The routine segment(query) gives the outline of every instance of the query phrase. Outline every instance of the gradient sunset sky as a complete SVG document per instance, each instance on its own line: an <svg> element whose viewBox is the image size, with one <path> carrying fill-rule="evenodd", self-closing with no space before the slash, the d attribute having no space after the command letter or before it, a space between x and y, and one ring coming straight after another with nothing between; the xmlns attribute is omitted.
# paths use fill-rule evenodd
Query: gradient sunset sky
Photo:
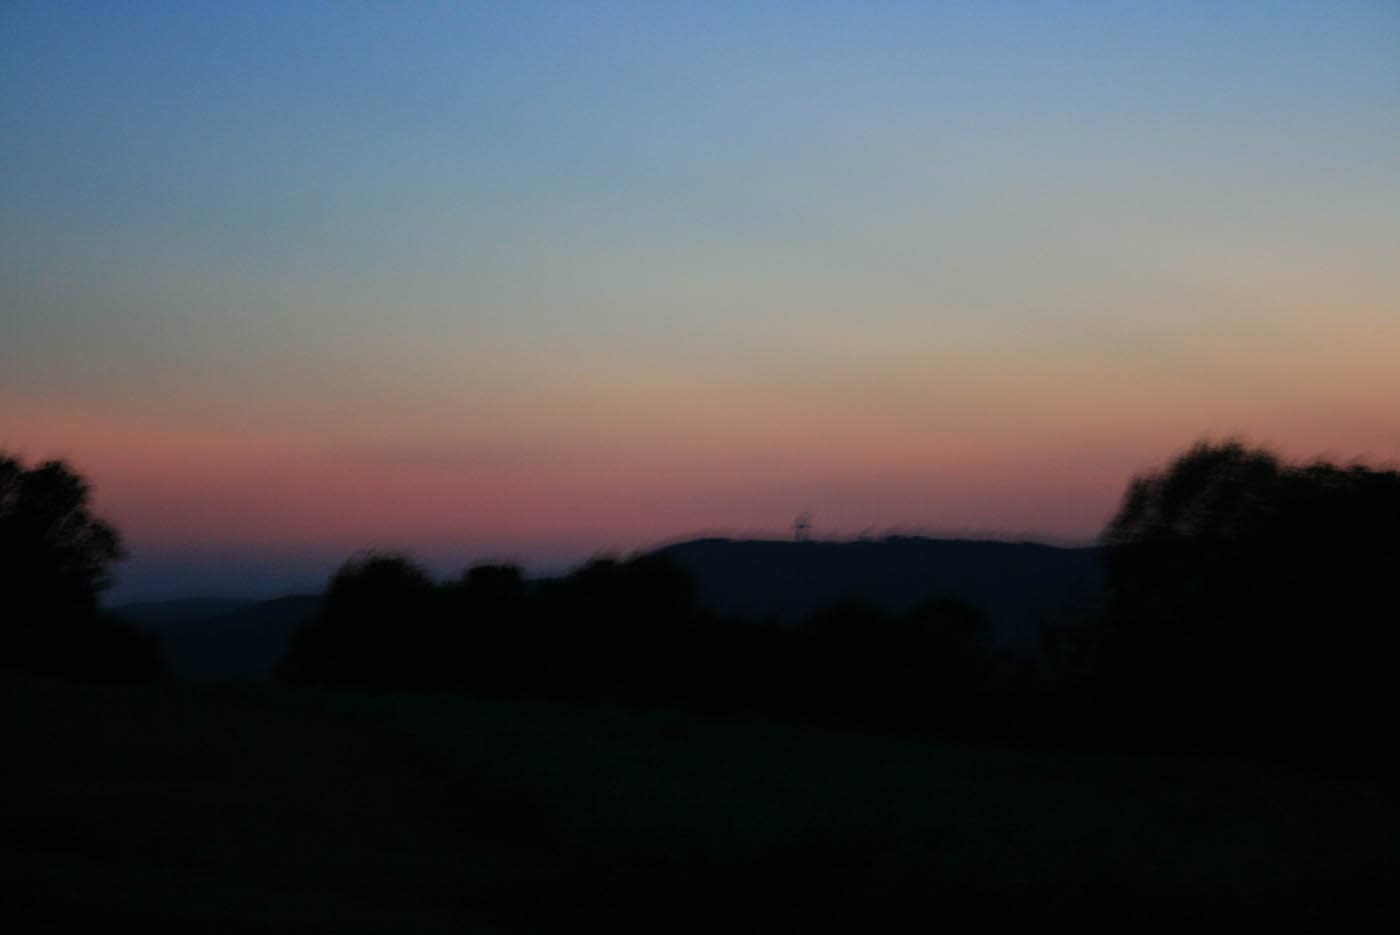
<svg viewBox="0 0 1400 935"><path fill-rule="evenodd" d="M1090 3L61 3L6 0L0 25L0 447L29 460L63 456L95 484L97 510L122 530L132 554L117 597L268 593L317 585L336 562L361 547L406 548L445 571L491 556L541 567L705 531L781 535L806 510L822 537L909 530L1090 541L1131 477L1202 437L1241 434L1291 456L1400 461L1400 2Z"/></svg>

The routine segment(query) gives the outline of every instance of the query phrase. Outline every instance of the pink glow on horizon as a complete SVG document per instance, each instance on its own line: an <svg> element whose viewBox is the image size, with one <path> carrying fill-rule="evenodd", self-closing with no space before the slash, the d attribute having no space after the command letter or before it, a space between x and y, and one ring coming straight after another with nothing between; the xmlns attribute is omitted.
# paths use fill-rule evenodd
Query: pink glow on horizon
<svg viewBox="0 0 1400 935"><path fill-rule="evenodd" d="M1017 432L1012 407L989 406L982 425L972 419L920 437L897 410L874 411L862 420L851 406L820 410L760 398L746 410L723 396L687 406L653 400L619 412L615 423L584 417L610 429L586 447L578 430L552 446L536 438L496 447L403 439L329 442L287 434L238 432L83 412L53 405L5 405L0 414L12 434L0 440L28 460L62 456L94 482L98 512L118 525L133 549L228 546L355 550L374 547L554 555L637 548L703 531L784 534L795 514L814 512L819 535L840 536L906 531L974 533L1087 542L1103 527L1131 474L1159 463L1205 433L1190 430L1190 416L1164 408L1148 422L1093 417L1142 400L1131 394L1094 401L1090 392L1066 387L1025 409L1030 420ZM1348 455L1343 440L1354 431L1343 417L1330 422L1296 410L1273 420L1281 429L1285 455ZM1077 423L1067 417L1075 407L1088 416ZM1398 434L1382 452L1400 451Z"/></svg>

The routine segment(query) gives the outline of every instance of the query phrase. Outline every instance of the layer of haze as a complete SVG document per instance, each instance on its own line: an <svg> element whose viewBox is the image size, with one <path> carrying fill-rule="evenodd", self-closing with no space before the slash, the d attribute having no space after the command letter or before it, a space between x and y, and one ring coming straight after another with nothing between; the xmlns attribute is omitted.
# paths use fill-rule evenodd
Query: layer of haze
<svg viewBox="0 0 1400 935"><path fill-rule="evenodd" d="M307 585L356 548L407 547L445 568L494 555L541 566L707 530L781 534L798 512L813 511L820 536L900 529L1087 540L1100 529L1129 477L1199 437L1240 433L1290 454L1396 460L1400 443L1400 5L1378 2L1325 4L467 3L4 3L0 27L0 446L29 460L62 455L96 483L98 511L121 527L134 554L118 596L263 592Z"/></svg>

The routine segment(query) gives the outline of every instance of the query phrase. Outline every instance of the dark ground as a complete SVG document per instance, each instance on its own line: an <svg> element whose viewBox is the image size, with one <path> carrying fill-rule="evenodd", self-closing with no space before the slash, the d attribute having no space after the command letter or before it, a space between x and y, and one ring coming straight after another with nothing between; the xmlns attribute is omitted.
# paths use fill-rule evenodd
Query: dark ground
<svg viewBox="0 0 1400 935"><path fill-rule="evenodd" d="M1400 799L1387 787L1242 760L1015 751L856 735L763 720L441 697L375 697L232 688L83 688L2 676L0 716L6 740L0 862L10 932L60 930L79 924L213 932L459 932L927 930L948 923L952 931L1325 930L1345 923L1400 921Z"/></svg>

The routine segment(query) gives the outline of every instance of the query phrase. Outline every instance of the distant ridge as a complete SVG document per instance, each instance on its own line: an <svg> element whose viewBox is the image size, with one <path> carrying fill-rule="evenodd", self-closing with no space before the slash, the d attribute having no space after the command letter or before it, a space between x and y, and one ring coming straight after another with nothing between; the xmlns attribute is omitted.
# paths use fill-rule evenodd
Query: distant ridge
<svg viewBox="0 0 1400 935"><path fill-rule="evenodd" d="M892 609L904 609L932 596L954 596L987 612L999 640L1008 648L1029 653L1036 650L1041 624L1097 600L1104 589L1098 548L1067 548L1034 543L897 536L849 541L797 541L706 538L678 543L654 550L673 559L694 577L702 601L721 613L790 622L817 608L847 598L864 599ZM116 606L112 613L159 636L172 670L180 678L202 681L268 679L286 651L294 631L320 611L321 595L299 595L264 601L203 597Z"/></svg>
<svg viewBox="0 0 1400 935"><path fill-rule="evenodd" d="M820 606L845 598L862 598L893 609L904 609L934 595L954 596L978 606L989 615L1000 640L1010 648L1033 650L1041 624L1073 607L1097 600L1104 586L1098 548L1067 548L1034 543L896 536L880 539L845 541L740 540L707 538L670 545L657 551L672 557L695 577L702 599L721 612L789 621Z"/></svg>
<svg viewBox="0 0 1400 935"><path fill-rule="evenodd" d="M286 650L294 630L317 613L323 599L318 595L298 595L263 601L211 598L191 598L160 602L134 603L113 608L113 614L158 635L172 671L181 678L201 681L267 679Z"/></svg>
<svg viewBox="0 0 1400 935"><path fill-rule="evenodd" d="M131 622L147 627L159 628L189 624L202 624L212 619L226 615L257 602L251 599L210 597L192 597L158 601L134 602L113 607L112 612Z"/></svg>

